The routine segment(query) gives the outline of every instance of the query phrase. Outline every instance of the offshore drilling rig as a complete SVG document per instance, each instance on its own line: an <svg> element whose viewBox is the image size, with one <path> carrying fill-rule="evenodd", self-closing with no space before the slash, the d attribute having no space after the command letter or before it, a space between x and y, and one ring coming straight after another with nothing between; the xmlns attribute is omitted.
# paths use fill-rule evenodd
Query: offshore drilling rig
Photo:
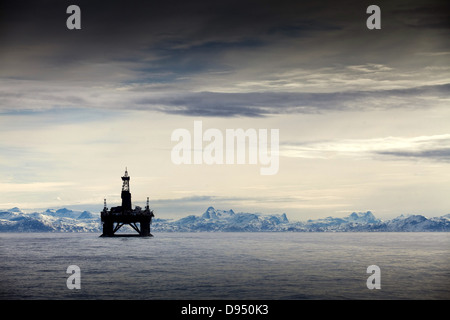
<svg viewBox="0 0 450 320"><path fill-rule="evenodd" d="M121 178L123 182L121 196L122 202L122 206L112 207L109 211L106 204L106 199L104 199L104 208L101 214L101 218L103 230L102 237L110 237L119 236L115 234L124 224L130 225L138 234L129 235L125 234L121 234L120 236L134 236L151 237L150 228L151 221L154 216L153 212L149 207L149 200L148 196L145 210L138 206L132 209L131 196L129 184L130 178L126 169L124 174Z"/></svg>

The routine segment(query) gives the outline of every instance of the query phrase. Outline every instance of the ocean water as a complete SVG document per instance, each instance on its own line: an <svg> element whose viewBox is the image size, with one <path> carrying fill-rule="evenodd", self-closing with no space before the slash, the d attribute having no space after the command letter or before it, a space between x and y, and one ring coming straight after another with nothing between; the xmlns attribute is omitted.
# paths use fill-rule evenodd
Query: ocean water
<svg viewBox="0 0 450 320"><path fill-rule="evenodd" d="M253 299L285 300L298 299L450 299L450 233L156 233L153 238L101 238L92 233L0 233L0 299L160 299L169 300L236 299L240 300ZM81 289L68 289L66 283L69 276L66 272L68 265L79 265ZM366 283L369 275L366 268L371 265L377 265L381 271L380 277L381 289L368 289Z"/></svg>

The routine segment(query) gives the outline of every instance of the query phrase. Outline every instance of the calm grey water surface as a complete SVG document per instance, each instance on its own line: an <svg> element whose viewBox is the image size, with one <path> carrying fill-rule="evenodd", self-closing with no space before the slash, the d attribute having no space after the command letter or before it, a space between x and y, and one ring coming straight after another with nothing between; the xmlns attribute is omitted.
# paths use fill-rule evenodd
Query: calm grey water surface
<svg viewBox="0 0 450 320"><path fill-rule="evenodd" d="M152 238L99 238L97 233L0 233L0 299L227 299L446 299L450 299L450 233L158 233ZM69 290L65 283L69 276L66 272L68 265L78 265L81 270L81 290ZM365 283L369 276L366 272L368 265L378 265L381 270L381 290L369 290Z"/></svg>

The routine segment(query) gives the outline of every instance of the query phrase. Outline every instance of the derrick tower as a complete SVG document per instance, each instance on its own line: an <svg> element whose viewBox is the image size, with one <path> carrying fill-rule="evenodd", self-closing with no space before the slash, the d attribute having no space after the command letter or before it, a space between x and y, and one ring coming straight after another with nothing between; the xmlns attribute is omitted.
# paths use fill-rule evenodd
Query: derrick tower
<svg viewBox="0 0 450 320"><path fill-rule="evenodd" d="M130 177L128 174L127 168L126 167L125 174L121 178L123 182L121 196L122 202L122 206L123 210L132 210L131 199L131 195L129 185Z"/></svg>

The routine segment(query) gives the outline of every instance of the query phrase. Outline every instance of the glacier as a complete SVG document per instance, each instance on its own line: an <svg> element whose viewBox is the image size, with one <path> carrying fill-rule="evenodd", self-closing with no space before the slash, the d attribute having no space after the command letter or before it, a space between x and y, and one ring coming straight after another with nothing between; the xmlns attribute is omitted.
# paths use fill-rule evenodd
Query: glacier
<svg viewBox="0 0 450 320"><path fill-rule="evenodd" d="M270 214L235 212L231 210L220 210L210 206L202 215L189 215L180 219L170 219L154 218L151 227L153 232L450 232L450 214L438 217L428 218L422 215L401 215L393 219L384 221L375 217L372 212L354 212L345 217L332 217L303 221L290 221L285 213L279 214ZM57 209L48 209L42 212L25 213L17 207L0 211L0 232L90 232L101 233L101 227L100 214L94 214L88 211L77 211L65 208Z"/></svg>

